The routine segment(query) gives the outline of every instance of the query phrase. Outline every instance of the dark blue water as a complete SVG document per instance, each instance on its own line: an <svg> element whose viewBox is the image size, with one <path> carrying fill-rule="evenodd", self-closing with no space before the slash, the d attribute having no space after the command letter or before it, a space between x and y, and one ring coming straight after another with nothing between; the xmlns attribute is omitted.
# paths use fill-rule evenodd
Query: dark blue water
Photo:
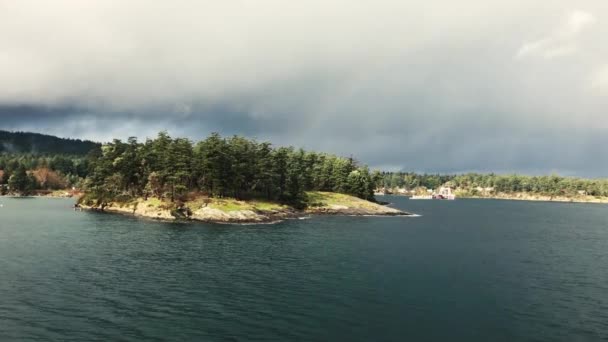
<svg viewBox="0 0 608 342"><path fill-rule="evenodd" d="M290 221L276 225L240 226L162 223L120 216L70 211L70 200L0 198L0 289L0 341L138 341L247 341L256 340L295 341L595 341L608 339L608 205L497 201L491 200L416 201L390 197L397 207L421 214L421 218L325 217Z"/></svg>

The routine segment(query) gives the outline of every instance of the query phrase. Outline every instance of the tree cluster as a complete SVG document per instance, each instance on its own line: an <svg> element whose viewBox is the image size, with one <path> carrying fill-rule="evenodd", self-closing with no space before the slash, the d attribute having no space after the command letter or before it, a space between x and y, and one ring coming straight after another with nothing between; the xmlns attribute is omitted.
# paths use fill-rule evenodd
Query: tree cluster
<svg viewBox="0 0 608 342"><path fill-rule="evenodd" d="M403 172L385 172L381 177L380 186L387 188L404 188L410 190L420 187L434 189L447 183L456 188L473 191L479 187L484 188L490 188L497 192L511 193L516 192L525 192L549 195L576 195L582 192L594 196L608 196L608 179L586 179L571 177L563 177L555 175L543 176L506 175L470 173L457 175L422 174Z"/></svg>
<svg viewBox="0 0 608 342"><path fill-rule="evenodd" d="M90 172L87 182L87 192L102 200L140 196L166 198L173 201L182 199L190 192L196 191L214 197L231 197L239 199L261 198L299 205L305 203L305 192L311 190L330 191L350 194L373 201L373 191L376 186L374 178L367 167L361 165L352 158L344 158L322 153L309 152L291 147L273 147L269 142L259 142L238 136L226 138L214 133L204 140L194 143L187 139L170 137L166 132L162 132L154 139L147 139L143 144L130 137L126 142L116 140L102 146L101 154L91 161Z"/></svg>
<svg viewBox="0 0 608 342"><path fill-rule="evenodd" d="M35 190L51 190L64 189L68 187L74 186L78 187L89 173L89 157L62 155L47 155L29 154L0 154L0 187L2 193L13 192L25 194L31 193ZM24 172L28 179L27 184L24 180Z"/></svg>
<svg viewBox="0 0 608 342"><path fill-rule="evenodd" d="M33 174L27 172L23 165L19 165L10 175L10 176L3 172L3 179L6 179L6 186L1 186L0 192L3 194L9 191L14 194L28 194L39 187L39 183Z"/></svg>

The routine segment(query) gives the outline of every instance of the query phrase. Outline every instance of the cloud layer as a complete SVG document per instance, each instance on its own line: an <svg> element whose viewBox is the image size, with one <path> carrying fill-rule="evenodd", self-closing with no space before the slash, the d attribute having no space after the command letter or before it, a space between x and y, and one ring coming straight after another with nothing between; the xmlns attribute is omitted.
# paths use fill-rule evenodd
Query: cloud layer
<svg viewBox="0 0 608 342"><path fill-rule="evenodd" d="M149 136L161 129L198 139L212 131L243 134L282 143L355 156L376 167L425 171L482 171L539 173L552 172L590 176L608 176L608 155L602 151L608 142L608 48L603 43L608 32L608 5L603 1L494 1L466 0L451 4L441 1L412 2L383 0L370 1L314 0L298 3L273 0L245 1L53 1L0 1L0 128L31 130L61 135L107 140L113 137Z"/></svg>

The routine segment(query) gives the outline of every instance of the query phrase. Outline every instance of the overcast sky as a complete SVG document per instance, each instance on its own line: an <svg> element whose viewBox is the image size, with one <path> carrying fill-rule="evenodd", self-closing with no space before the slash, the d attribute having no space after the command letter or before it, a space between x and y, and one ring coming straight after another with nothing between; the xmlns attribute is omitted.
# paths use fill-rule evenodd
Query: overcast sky
<svg viewBox="0 0 608 342"><path fill-rule="evenodd" d="M168 1L54 1L0 0L0 129L23 130L105 141L115 138L154 136L160 130L198 140L216 130L225 135L240 134L274 143L355 156L364 163L384 169L441 172L481 171L561 174L598 177L608 175L608 0L557 0L463 0L459 1L319 0L293 1L278 0Z"/></svg>

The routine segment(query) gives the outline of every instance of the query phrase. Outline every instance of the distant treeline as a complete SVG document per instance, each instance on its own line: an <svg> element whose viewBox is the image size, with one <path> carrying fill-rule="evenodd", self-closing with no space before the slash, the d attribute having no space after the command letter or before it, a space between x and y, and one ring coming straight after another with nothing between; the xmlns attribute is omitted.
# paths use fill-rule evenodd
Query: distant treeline
<svg viewBox="0 0 608 342"><path fill-rule="evenodd" d="M97 148L101 145L94 142L75 139L67 139L35 133L0 131L0 153L20 153L47 154L76 155L83 156L93 149Z"/></svg>
<svg viewBox="0 0 608 342"><path fill-rule="evenodd" d="M8 192L30 193L36 190L50 190L65 189L73 186L80 187L83 183L83 179L89 174L89 163L90 157L63 155L57 155L17 154L5 154L0 154L0 194L4 194Z"/></svg>
<svg viewBox="0 0 608 342"><path fill-rule="evenodd" d="M421 174L406 172L373 172L353 159L323 153L309 152L291 147L273 147L269 142L259 142L238 136L225 138L215 133L202 141L194 143L185 138L173 138L163 131L157 137L139 143L135 137L126 141L116 140L102 146L93 142L60 138L32 133L15 133L0 131L0 191L27 193L36 190L64 189L70 187L87 188L88 193L102 200L119 197L150 196L179 200L189 192L201 192L215 197L262 198L292 203L302 202L306 191L315 190L345 193L373 201L374 189L381 188L414 190L420 188L435 189L446 184L474 195L481 190L507 193L525 192L549 195L577 195L582 193L593 196L608 196L608 179L586 179L570 177L506 175L470 173L457 175Z"/></svg>
<svg viewBox="0 0 608 342"><path fill-rule="evenodd" d="M29 194L37 190L50 190L63 189L74 186L79 187L83 184L83 179L89 174L89 160L96 151L100 151L101 144L75 139L67 139L46 135L34 133L0 131L0 194L13 193Z"/></svg>
<svg viewBox="0 0 608 342"><path fill-rule="evenodd" d="M119 140L103 145L101 154L91 162L86 188L89 195L101 200L142 196L152 196L180 201L189 192L195 191L216 197L233 197L239 199L262 198L295 204L302 203L305 198L305 191L313 190L330 191L351 194L365 199L374 200L373 192L376 186L373 175L355 160L322 153L309 152L291 147L273 147L269 142L259 142L238 136L226 138L215 133L196 144L185 138L173 138L161 131L155 139L149 139L142 143L131 137L125 142Z"/></svg>
<svg viewBox="0 0 608 342"><path fill-rule="evenodd" d="M404 188L412 190L418 187L425 187L429 189L434 189L447 183L453 187L469 191L474 193L479 188L493 188L493 191L509 193L516 192L526 192L551 195L576 195L582 192L594 196L608 196L608 179L586 179L571 177L563 177L555 175L543 176L504 175L471 173L456 175L422 174L403 172L384 172L381 177L380 186L387 188Z"/></svg>
<svg viewBox="0 0 608 342"><path fill-rule="evenodd" d="M33 154L0 154L0 169L9 174L13 171L22 166L27 170L34 170L42 168L48 168L66 175L70 174L84 178L88 175L89 161L86 157L79 156L61 155L45 156Z"/></svg>

